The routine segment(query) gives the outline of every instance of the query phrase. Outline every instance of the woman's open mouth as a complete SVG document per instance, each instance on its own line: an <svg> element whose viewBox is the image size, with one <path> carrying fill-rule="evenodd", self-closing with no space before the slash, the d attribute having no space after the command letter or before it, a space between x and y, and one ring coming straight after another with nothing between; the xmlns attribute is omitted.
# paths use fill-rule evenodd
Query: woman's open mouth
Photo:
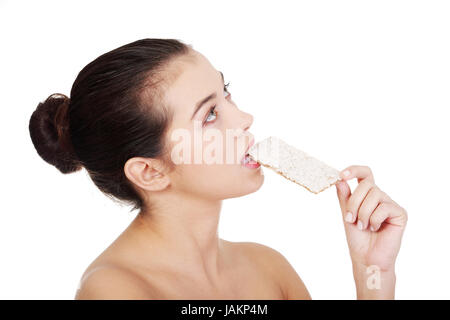
<svg viewBox="0 0 450 320"><path fill-rule="evenodd" d="M242 158L241 163L243 166L251 169L255 169L260 167L260 164L251 158L248 153L249 149L251 148L254 143L254 140L251 140L247 148L245 156Z"/></svg>
<svg viewBox="0 0 450 320"><path fill-rule="evenodd" d="M260 164L254 160L253 160L247 153L241 162L241 163L243 166L248 168L255 169L260 167Z"/></svg>

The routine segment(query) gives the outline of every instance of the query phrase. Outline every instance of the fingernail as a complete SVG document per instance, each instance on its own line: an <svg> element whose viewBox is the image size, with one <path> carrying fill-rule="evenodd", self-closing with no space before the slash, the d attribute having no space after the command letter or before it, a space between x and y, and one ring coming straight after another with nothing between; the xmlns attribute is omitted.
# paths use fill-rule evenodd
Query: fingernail
<svg viewBox="0 0 450 320"><path fill-rule="evenodd" d="M344 172L342 173L344 177L348 177L350 174L349 170L344 170L346 171L342 171Z"/></svg>
<svg viewBox="0 0 450 320"><path fill-rule="evenodd" d="M370 229L373 233L375 230L373 226L370 226Z"/></svg>
<svg viewBox="0 0 450 320"><path fill-rule="evenodd" d="M359 220L357 224L357 226L359 230L363 230L363 225L362 221Z"/></svg>
<svg viewBox="0 0 450 320"><path fill-rule="evenodd" d="M345 221L350 222L352 222L353 218L353 216L351 212L347 212L345 217Z"/></svg>

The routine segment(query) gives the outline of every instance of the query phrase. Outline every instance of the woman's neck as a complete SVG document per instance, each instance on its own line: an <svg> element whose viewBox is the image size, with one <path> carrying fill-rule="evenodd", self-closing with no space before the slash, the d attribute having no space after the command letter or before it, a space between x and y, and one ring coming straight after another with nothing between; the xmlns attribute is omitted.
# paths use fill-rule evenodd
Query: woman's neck
<svg viewBox="0 0 450 320"><path fill-rule="evenodd" d="M173 196L166 194L159 198L152 208L151 212L140 212L133 223L138 227L141 241L146 242L154 247L155 241L163 248L168 258L178 262L186 271L204 274L210 279L216 279L220 273L221 259L220 261L221 245L218 233L218 226L222 201L210 201L189 196Z"/></svg>

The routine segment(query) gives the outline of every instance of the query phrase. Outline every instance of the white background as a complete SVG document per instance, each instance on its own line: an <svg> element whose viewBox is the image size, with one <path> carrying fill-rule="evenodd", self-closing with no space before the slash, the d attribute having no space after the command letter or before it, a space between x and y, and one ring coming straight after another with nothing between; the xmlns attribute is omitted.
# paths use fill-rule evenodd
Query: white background
<svg viewBox="0 0 450 320"><path fill-rule="evenodd" d="M1 57L0 62L1 149L0 268L0 299L73 299L82 272L90 262L108 246L136 215L112 202L98 191L84 171L65 176L40 158L31 143L27 122L38 103L54 92L69 94L77 73L100 54L141 38L176 38L191 44L223 72L238 106L254 115L253 133L259 140L273 134L340 170L352 164L368 165L373 171L377 185L408 211L409 219L397 261L396 299L448 299L450 283L449 230L450 223L449 192L450 22L450 5L448 1L229 1L88 1L4 1L0 2ZM224 202L219 231L220 237L233 241L254 241L270 246L285 255L304 281L313 299L354 299L356 295L340 209L334 187L315 195L265 169L265 183L256 193Z"/></svg>

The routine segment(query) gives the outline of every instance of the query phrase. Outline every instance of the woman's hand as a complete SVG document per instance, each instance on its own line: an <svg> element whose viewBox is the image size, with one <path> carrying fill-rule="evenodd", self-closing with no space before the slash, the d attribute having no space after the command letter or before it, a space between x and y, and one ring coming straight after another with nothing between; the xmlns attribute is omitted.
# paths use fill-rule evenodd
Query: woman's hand
<svg viewBox="0 0 450 320"><path fill-rule="evenodd" d="M382 272L394 272L395 261L399 251L402 237L407 221L407 212L376 185L371 169L366 166L350 166L341 172L340 176L344 180L336 182L336 189L343 217L346 235L353 266L361 269L375 266ZM346 181L353 178L357 178L358 184L353 193ZM348 175L344 174L348 171Z"/></svg>

